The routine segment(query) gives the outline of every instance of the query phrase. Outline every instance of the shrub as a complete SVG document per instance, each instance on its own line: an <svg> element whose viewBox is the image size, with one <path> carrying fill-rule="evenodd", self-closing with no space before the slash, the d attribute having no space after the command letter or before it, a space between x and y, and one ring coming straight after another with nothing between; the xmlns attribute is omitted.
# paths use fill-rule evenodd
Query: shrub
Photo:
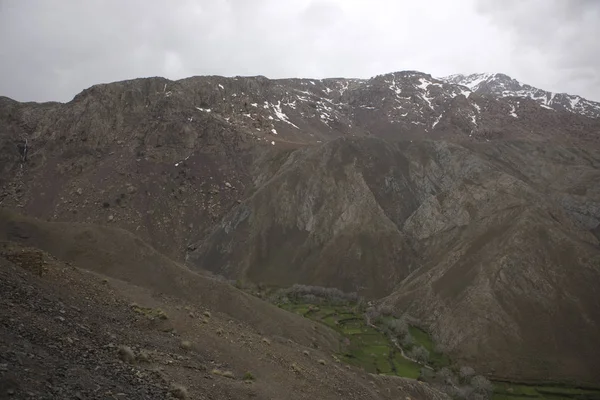
<svg viewBox="0 0 600 400"><path fill-rule="evenodd" d="M423 368L420 369L419 379L418 377L418 379L426 382L430 382L434 379L435 375L434 371L428 368Z"/></svg>
<svg viewBox="0 0 600 400"><path fill-rule="evenodd" d="M180 347L185 350L190 350L192 347L192 343L189 341L185 341L185 340L180 343Z"/></svg>
<svg viewBox="0 0 600 400"><path fill-rule="evenodd" d="M235 378L234 374L230 371L224 371L222 374L222 376L230 379L234 379Z"/></svg>
<svg viewBox="0 0 600 400"><path fill-rule="evenodd" d="M406 349L410 348L413 344L414 342L412 337L409 332L409 334L405 335L404 337L400 338L400 344L402 348Z"/></svg>
<svg viewBox="0 0 600 400"><path fill-rule="evenodd" d="M395 336L401 339L402 338L409 334L409 330L408 325L405 320L401 319L395 319L389 320L386 324L386 328Z"/></svg>
<svg viewBox="0 0 600 400"><path fill-rule="evenodd" d="M132 364L135 362L135 356L133 351L129 346L125 346L121 345L123 346L119 346L118 351L119 358L124 362Z"/></svg>
<svg viewBox="0 0 600 400"><path fill-rule="evenodd" d="M490 394L493 390L493 386L491 382L486 378L480 375L476 375L478 376L474 376L471 380L471 386L472 386L476 393L483 394Z"/></svg>
<svg viewBox="0 0 600 400"><path fill-rule="evenodd" d="M473 368L466 366L462 366L459 371L459 375L461 379L462 382L468 383L471 378L475 375L475 372Z"/></svg>
<svg viewBox="0 0 600 400"><path fill-rule="evenodd" d="M318 363L322 365L326 365L326 361L324 359L320 359L319 358Z"/></svg>
<svg viewBox="0 0 600 400"><path fill-rule="evenodd" d="M255 378L251 372L246 372L243 376L243 380L246 381L254 381L255 379Z"/></svg>
<svg viewBox="0 0 600 400"><path fill-rule="evenodd" d="M375 307L368 307L365 312L365 321L373 324L380 317L380 313L378 309Z"/></svg>
<svg viewBox="0 0 600 400"><path fill-rule="evenodd" d="M235 376L234 375L231 371L224 371L217 369L213 369L211 372L212 374L228 378L233 379L234 379Z"/></svg>
<svg viewBox="0 0 600 400"><path fill-rule="evenodd" d="M136 357L139 362L143 362L148 363L152 360L151 359L149 352L145 350L141 350Z"/></svg>
<svg viewBox="0 0 600 400"><path fill-rule="evenodd" d="M184 386L176 384L172 384L170 390L170 392L175 398L184 400L188 398L188 394L187 390Z"/></svg>
<svg viewBox="0 0 600 400"><path fill-rule="evenodd" d="M420 346L415 346L409 351L408 355L412 358L419 362L427 362L429 358L429 353L424 347Z"/></svg>
<svg viewBox="0 0 600 400"><path fill-rule="evenodd" d="M340 305L358 302L358 297L357 293L345 293L336 288L328 288L324 287L296 284L289 288L278 290L275 294L271 295L270 299L275 301L287 299L287 300L300 301L308 303L318 304L324 302Z"/></svg>
<svg viewBox="0 0 600 400"><path fill-rule="evenodd" d="M436 374L436 376L438 380L445 384L450 385L456 385L456 379L453 372L447 367L443 367L443 368L439 370Z"/></svg>

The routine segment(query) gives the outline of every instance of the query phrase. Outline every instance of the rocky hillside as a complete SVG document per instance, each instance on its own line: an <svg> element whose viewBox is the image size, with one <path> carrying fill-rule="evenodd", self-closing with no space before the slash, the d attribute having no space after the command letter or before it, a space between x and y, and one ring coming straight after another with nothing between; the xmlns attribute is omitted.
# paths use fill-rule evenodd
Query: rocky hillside
<svg viewBox="0 0 600 400"><path fill-rule="evenodd" d="M48 223L0 212L0 397L11 399L213 399L218 400L247 398L266 399L392 399L403 398L447 400L448 396L415 380L369 374L358 368L338 364L334 356L340 340L333 330L257 299L226 284L181 268L158 255L144 243L129 233L116 229L82 224ZM113 241L123 241L124 247L114 247ZM110 261L111 256L119 258L120 262Z"/></svg>
<svg viewBox="0 0 600 400"><path fill-rule="evenodd" d="M498 97L505 98L511 97L517 99L529 99L533 100L543 107L559 111L566 111L594 118L600 118L600 103L585 99L580 96L563 93L553 93L524 84L504 74L498 73L493 74L487 73L480 73L478 74L463 75L461 74L453 75L440 79L445 82L464 86L476 93ZM519 104L516 100L512 104Z"/></svg>
<svg viewBox="0 0 600 400"><path fill-rule="evenodd" d="M453 356L502 377L548 379L555 377L593 381L600 366L589 350L598 348L595 339L600 332L600 308L595 285L600 282L600 245L592 230L600 225L600 152L533 142L506 142L456 145L448 142L391 143L372 138L350 139L342 138L320 146L291 153L272 177L257 177L255 193L227 215L208 237L200 241L188 259L188 265L209 269L219 274L275 285L290 285L295 282L338 287L348 292L357 291L373 299L387 296L384 303L421 321Z"/></svg>
<svg viewBox="0 0 600 400"><path fill-rule="evenodd" d="M173 82L162 78L148 78L95 86L80 93L70 103L20 103L0 97L0 200L2 207L46 220L111 226L139 236L167 257L197 272L208 270L225 277L282 286L298 283L339 287L392 306L397 314L407 313L455 358L501 378L595 382L600 365L592 355L599 351L596 338L600 332L600 303L595 289L600 282L600 149L600 119L587 112L554 108L531 97L503 96L481 85L469 87L414 71L403 71L363 80L335 78L322 80L249 78L195 77ZM151 262L152 270L149 286L160 284L161 269ZM122 250L125 243L113 242L104 235L100 240ZM107 263L113 272L119 260L109 257ZM89 239L86 254L93 254L93 240ZM59 230L49 230L44 237L58 236ZM87 237L85 230L68 239Z"/></svg>

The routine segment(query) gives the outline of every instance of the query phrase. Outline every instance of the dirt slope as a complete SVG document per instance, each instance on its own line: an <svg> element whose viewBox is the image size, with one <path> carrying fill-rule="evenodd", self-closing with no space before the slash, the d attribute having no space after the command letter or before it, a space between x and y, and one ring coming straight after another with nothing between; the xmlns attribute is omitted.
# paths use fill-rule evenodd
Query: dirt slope
<svg viewBox="0 0 600 400"><path fill-rule="evenodd" d="M257 330L243 320L221 312L196 298L190 299L183 295L168 295L67 264L40 250L11 242L1 242L0 247L0 339L0 397L20 399L108 398L153 399L174 398L179 394L174 388L184 386L188 399L221 399L242 398L275 399L281 398L300 399L318 398L327 399L390 399L398 397L420 399L446 399L443 395L415 381L374 376L335 363L327 349L306 346L289 337L278 336L279 331ZM331 335L320 326L310 330L313 336ZM290 314L290 319L298 319L300 325L309 326L309 322ZM253 381L243 380L246 373L252 374Z"/></svg>

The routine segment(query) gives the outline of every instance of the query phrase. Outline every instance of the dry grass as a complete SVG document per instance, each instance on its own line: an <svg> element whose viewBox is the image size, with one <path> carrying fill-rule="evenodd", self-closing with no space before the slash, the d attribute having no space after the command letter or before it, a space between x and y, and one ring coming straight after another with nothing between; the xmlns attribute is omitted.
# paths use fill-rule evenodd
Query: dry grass
<svg viewBox="0 0 600 400"><path fill-rule="evenodd" d="M192 343L189 341L185 340L180 343L180 348L185 349L183 350L188 350L192 349Z"/></svg>
<svg viewBox="0 0 600 400"><path fill-rule="evenodd" d="M235 375L230 371L223 371L218 369L214 369L210 372L214 375L220 376L231 379L235 379Z"/></svg>

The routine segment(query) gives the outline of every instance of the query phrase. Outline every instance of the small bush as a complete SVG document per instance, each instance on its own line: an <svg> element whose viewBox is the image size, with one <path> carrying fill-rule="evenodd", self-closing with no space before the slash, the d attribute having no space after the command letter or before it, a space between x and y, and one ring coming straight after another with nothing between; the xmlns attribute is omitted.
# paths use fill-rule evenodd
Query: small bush
<svg viewBox="0 0 600 400"><path fill-rule="evenodd" d="M267 338L262 338L262 342L268 345L272 344L271 343L271 341Z"/></svg>
<svg viewBox="0 0 600 400"><path fill-rule="evenodd" d="M419 362L420 362L424 363L428 361L429 357L429 353L424 347L420 346L415 346L409 351L408 355L412 358Z"/></svg>
<svg viewBox="0 0 600 400"><path fill-rule="evenodd" d="M304 350L303 353L305 356L309 356L310 353L306 350Z"/></svg>
<svg viewBox="0 0 600 400"><path fill-rule="evenodd" d="M119 358L124 362L131 364L135 363L135 355L132 349L128 346L122 346L124 345L120 346L119 345L118 352Z"/></svg>
<svg viewBox="0 0 600 400"><path fill-rule="evenodd" d="M151 358L149 352L145 350L141 350L136 357L139 362L149 363L151 360Z"/></svg>
<svg viewBox="0 0 600 400"><path fill-rule="evenodd" d="M192 343L189 341L188 341L185 340L180 343L180 347L185 350L190 350L192 347Z"/></svg>
<svg viewBox="0 0 600 400"><path fill-rule="evenodd" d="M319 358L318 363L322 365L326 365L326 361L324 359L320 359Z"/></svg>
<svg viewBox="0 0 600 400"><path fill-rule="evenodd" d="M408 334L406 335L400 339L400 344L403 349L407 349L414 345L414 341L411 335L409 334Z"/></svg>
<svg viewBox="0 0 600 400"><path fill-rule="evenodd" d="M434 371L428 368L422 368L421 367L420 372L418 379L425 382L430 382L434 379L435 375Z"/></svg>
<svg viewBox="0 0 600 400"><path fill-rule="evenodd" d="M234 375L231 371L224 371L217 369L213 369L211 372L212 374L228 378L233 379L234 379L235 376Z"/></svg>
<svg viewBox="0 0 600 400"><path fill-rule="evenodd" d="M187 390L184 386L177 384L172 384L170 390L170 392L175 398L184 400L188 398L188 394Z"/></svg>
<svg viewBox="0 0 600 400"><path fill-rule="evenodd" d="M208 311L204 311L203 314L206 318L211 318L211 313Z"/></svg>
<svg viewBox="0 0 600 400"><path fill-rule="evenodd" d="M491 382L486 378L480 375L476 375L478 376L474 376L471 380L471 385L475 391L476 393L483 394L488 394L492 392L493 390L493 386Z"/></svg>
<svg viewBox="0 0 600 400"><path fill-rule="evenodd" d="M254 381L255 379L255 378L251 372L246 372L243 376L243 380L246 381Z"/></svg>
<svg viewBox="0 0 600 400"><path fill-rule="evenodd" d="M368 307L365 312L365 322L368 323L374 324L381 315L379 311L376 307Z"/></svg>
<svg viewBox="0 0 600 400"><path fill-rule="evenodd" d="M475 374L475 372L473 368L466 366L462 366L459 371L459 375L461 379L462 382L468 383L470 380Z"/></svg>
<svg viewBox="0 0 600 400"><path fill-rule="evenodd" d="M436 374L436 378L441 382L445 384L455 386L456 384L456 379L453 372L447 367L443 367L443 368L439 370Z"/></svg>

